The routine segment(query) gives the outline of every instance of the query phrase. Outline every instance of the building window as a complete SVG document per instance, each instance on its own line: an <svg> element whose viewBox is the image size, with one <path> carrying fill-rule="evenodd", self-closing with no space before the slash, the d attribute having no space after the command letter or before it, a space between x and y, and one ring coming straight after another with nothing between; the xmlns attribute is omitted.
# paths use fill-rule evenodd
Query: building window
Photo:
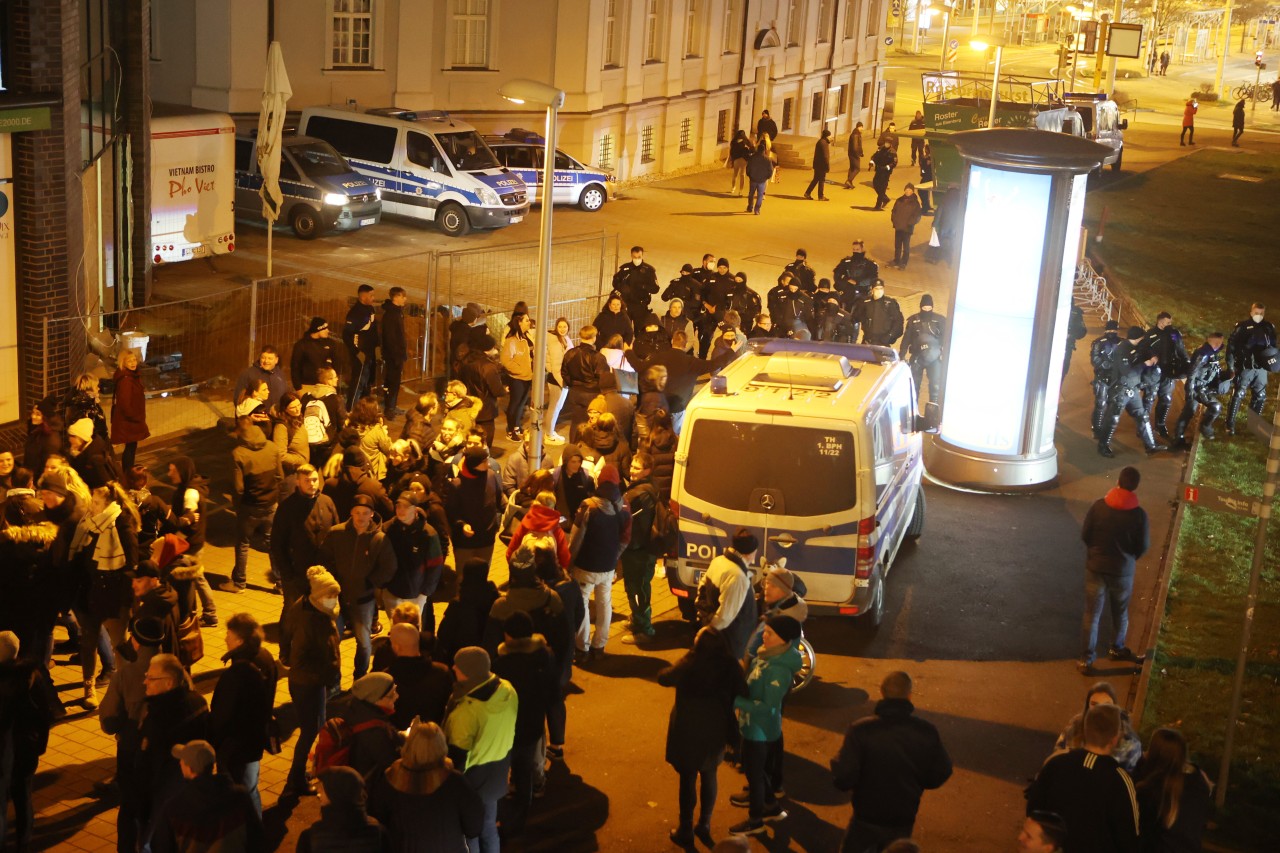
<svg viewBox="0 0 1280 853"><path fill-rule="evenodd" d="M867 15L867 22L865 36L870 37L878 35L880 28L881 21L885 16L885 12L881 11L877 15L874 10ZM879 9L884 10L882 5Z"/></svg>
<svg viewBox="0 0 1280 853"><path fill-rule="evenodd" d="M642 128L641 137L641 163L648 163L654 161L653 152L653 125L647 125Z"/></svg>
<svg viewBox="0 0 1280 853"><path fill-rule="evenodd" d="M701 32L699 23L700 11L697 0L687 0L685 36L685 46L684 53L686 57L696 57L701 56Z"/></svg>
<svg viewBox="0 0 1280 853"><path fill-rule="evenodd" d="M849 100L849 84L842 84L839 88L838 115L844 115L848 112Z"/></svg>
<svg viewBox="0 0 1280 853"><path fill-rule="evenodd" d="M692 119L687 117L681 120L680 135L680 152L688 152L692 151L691 141Z"/></svg>
<svg viewBox="0 0 1280 853"><path fill-rule="evenodd" d="M601 169L608 169L612 168L613 162L613 141L612 134L603 134L600 140L599 165Z"/></svg>
<svg viewBox="0 0 1280 853"><path fill-rule="evenodd" d="M858 20L857 11L856 0L849 0L845 5L845 12L843 36L846 39L851 39L856 36L857 20Z"/></svg>
<svg viewBox="0 0 1280 853"><path fill-rule="evenodd" d="M370 68L373 64L373 0L333 0L332 9L331 68Z"/></svg>
<svg viewBox="0 0 1280 853"><path fill-rule="evenodd" d="M803 33L803 0L788 0L788 10L786 34L786 46L799 46Z"/></svg>
<svg viewBox="0 0 1280 853"><path fill-rule="evenodd" d="M725 12L723 18L721 39L722 43L722 54L733 54L739 52L742 35L741 30L742 0L726 0Z"/></svg>
<svg viewBox="0 0 1280 853"><path fill-rule="evenodd" d="M663 26L661 0L647 0L646 6L644 52L644 62L661 62L664 56L663 45Z"/></svg>
<svg viewBox="0 0 1280 853"><path fill-rule="evenodd" d="M818 4L817 35L817 43L826 43L830 41L831 23L831 11L832 5L831 0L819 0Z"/></svg>
<svg viewBox="0 0 1280 853"><path fill-rule="evenodd" d="M783 111L781 127L781 131L787 131L791 129L794 109L794 98L786 98L783 102Z"/></svg>
<svg viewBox="0 0 1280 853"><path fill-rule="evenodd" d="M729 129L730 111L726 109L718 111L717 124L717 143L725 143L729 141Z"/></svg>
<svg viewBox="0 0 1280 853"><path fill-rule="evenodd" d="M872 104L872 84L870 81L864 82L862 90L861 108L866 109L870 108Z"/></svg>
<svg viewBox="0 0 1280 853"><path fill-rule="evenodd" d="M453 10L453 66L468 68L487 68L489 63L488 50L488 37L489 7L488 0L452 0Z"/></svg>
<svg viewBox="0 0 1280 853"><path fill-rule="evenodd" d="M821 90L813 93L811 105L811 122L821 122L823 119L823 110L824 92Z"/></svg>
<svg viewBox="0 0 1280 853"><path fill-rule="evenodd" d="M604 67L620 67L622 21L619 8L624 0L606 0L605 9Z"/></svg>

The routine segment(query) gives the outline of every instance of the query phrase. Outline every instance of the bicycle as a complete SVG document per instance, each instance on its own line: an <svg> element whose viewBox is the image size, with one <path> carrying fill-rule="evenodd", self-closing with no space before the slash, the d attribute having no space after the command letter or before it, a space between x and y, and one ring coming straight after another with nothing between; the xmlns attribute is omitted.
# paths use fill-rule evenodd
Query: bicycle
<svg viewBox="0 0 1280 853"><path fill-rule="evenodd" d="M1265 103L1270 101L1272 94L1270 85L1245 83L1235 87L1232 91L1232 98L1236 100L1242 99L1253 100Z"/></svg>

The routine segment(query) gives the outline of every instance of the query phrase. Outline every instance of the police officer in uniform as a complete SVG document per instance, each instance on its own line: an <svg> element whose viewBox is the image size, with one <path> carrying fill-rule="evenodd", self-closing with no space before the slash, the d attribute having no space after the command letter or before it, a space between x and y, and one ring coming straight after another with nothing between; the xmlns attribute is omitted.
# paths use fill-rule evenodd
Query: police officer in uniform
<svg viewBox="0 0 1280 853"><path fill-rule="evenodd" d="M771 307L771 315L779 336L792 337L802 329L811 333L815 324L812 299L809 295L800 289L797 280L784 272L786 292L778 301L776 308Z"/></svg>
<svg viewBox="0 0 1280 853"><path fill-rule="evenodd" d="M798 248L795 261L785 267L785 271L789 272L798 279L801 290L812 295L816 289L816 272L807 262L807 251L803 248Z"/></svg>
<svg viewBox="0 0 1280 853"><path fill-rule="evenodd" d="M885 286L882 280L878 279L872 284L871 295L858 303L853 314L853 319L862 329L862 343L892 347L901 337L903 332L903 318L899 305L895 299L885 296Z"/></svg>
<svg viewBox="0 0 1280 853"><path fill-rule="evenodd" d="M899 356L908 360L916 387L918 402L922 387L922 380L927 372L930 403L939 401L941 384L943 345L946 331L946 318L934 311L934 302L931 294L925 294L920 297L919 312L907 319L904 333L899 348Z"/></svg>
<svg viewBox="0 0 1280 853"><path fill-rule="evenodd" d="M778 325L782 303L788 298L789 292L788 283L795 279L795 275L789 269L783 271L779 276L776 285L766 293L766 305L776 328Z"/></svg>
<svg viewBox="0 0 1280 853"><path fill-rule="evenodd" d="M1152 420L1156 433L1167 439L1169 435L1166 424L1172 403L1173 393L1179 379L1185 376L1191 360L1186 352L1182 334L1172 323L1172 316L1167 312L1160 312L1157 316L1156 325L1148 331L1143 343L1146 353L1156 355L1160 374Z"/></svg>
<svg viewBox="0 0 1280 853"><path fill-rule="evenodd" d="M684 263L677 278L671 280L661 295L661 299L669 303L673 298L680 298L684 304L683 316L696 325L697 319L702 315L701 288L699 280L694 275L694 267L688 263Z"/></svg>
<svg viewBox="0 0 1280 853"><path fill-rule="evenodd" d="M819 281L817 290L813 296L813 340L851 342L856 338L856 327L852 327L849 313L842 308L838 295L833 288L830 279L823 278Z"/></svg>
<svg viewBox="0 0 1280 853"><path fill-rule="evenodd" d="M1087 330L1082 309L1073 302L1070 308L1062 369L1062 380L1067 375L1076 346L1076 342L1084 338L1087 334Z"/></svg>
<svg viewBox="0 0 1280 853"><path fill-rule="evenodd" d="M866 256L864 242L856 239L852 245L852 252L838 263L833 272L834 285L846 310L851 312L858 302L869 295L871 286L878 277L878 265Z"/></svg>
<svg viewBox="0 0 1280 853"><path fill-rule="evenodd" d="M1185 385L1185 402L1176 424L1174 437L1176 447L1187 447L1185 432L1196 413L1202 406L1205 410L1200 420L1199 431L1204 438L1211 440L1215 437L1213 424L1221 413L1222 404L1219 398L1222 384L1230 381L1229 375L1223 371L1220 356L1225 335L1218 331L1210 334L1203 345L1190 357L1190 366Z"/></svg>
<svg viewBox="0 0 1280 853"><path fill-rule="evenodd" d="M1094 406L1092 414L1092 427L1095 438L1100 441L1103 436L1104 417L1111 392L1110 382L1113 376L1113 362L1116 348L1121 342L1118 330L1118 320L1107 320L1104 334L1093 341L1090 348L1090 358L1094 373L1092 384L1094 396Z"/></svg>
<svg viewBox="0 0 1280 853"><path fill-rule="evenodd" d="M1100 455L1108 458L1115 457L1110 445L1123 413L1128 412L1137 425L1137 433L1149 455L1165 449L1156 443L1151 426L1139 392L1144 368L1155 366L1156 359L1153 355L1143 360L1143 351L1139 348L1146 333L1141 327L1133 326L1127 331L1126 339L1119 344L1114 352L1110 399L1098 448Z"/></svg>
<svg viewBox="0 0 1280 853"><path fill-rule="evenodd" d="M1231 334L1227 346L1227 364L1235 377L1232 395L1228 408L1226 430L1228 434L1234 435L1237 414L1247 392L1250 396L1250 408L1261 415L1267 396L1267 371L1261 359L1264 350L1275 347L1277 339L1275 326L1265 319L1265 305L1255 302L1251 307L1250 318L1239 322Z"/></svg>
<svg viewBox="0 0 1280 853"><path fill-rule="evenodd" d="M631 248L631 260L621 265L613 277L612 287L621 296L629 314L635 325L636 332L642 331L642 324L649 313L651 300L659 291L655 268L643 260L644 249L640 245Z"/></svg>

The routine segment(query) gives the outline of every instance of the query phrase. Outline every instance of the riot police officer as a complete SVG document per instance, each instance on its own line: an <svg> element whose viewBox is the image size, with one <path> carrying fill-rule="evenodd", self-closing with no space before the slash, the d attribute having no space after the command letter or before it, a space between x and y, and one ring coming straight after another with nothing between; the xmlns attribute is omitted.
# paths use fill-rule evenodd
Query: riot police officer
<svg viewBox="0 0 1280 853"><path fill-rule="evenodd" d="M1142 344L1146 352L1157 357L1157 364L1161 373L1156 393L1153 423L1156 432L1164 438L1169 438L1166 423L1171 406L1173 393L1179 379L1185 376L1190 360L1186 352L1182 334L1172 323L1172 316L1167 312L1160 312L1157 316L1156 325L1149 330Z"/></svg>
<svg viewBox="0 0 1280 853"><path fill-rule="evenodd" d="M816 272L807 260L807 251L803 248L798 248L796 252L796 260L785 266L785 271L789 272L798 279L801 290L812 295L816 289Z"/></svg>
<svg viewBox="0 0 1280 853"><path fill-rule="evenodd" d="M1218 331L1208 335L1206 341L1190 358L1190 366L1185 385L1185 402L1176 424L1174 438L1176 447L1187 447L1185 432L1196 413L1202 406L1205 410L1200 420L1199 431L1204 438L1211 440L1215 437L1213 424L1221 413L1222 404L1219 398L1223 384L1230 381L1229 375L1222 370L1220 356L1225 335Z"/></svg>
<svg viewBox="0 0 1280 853"><path fill-rule="evenodd" d="M1114 352L1110 399L1098 448L1100 455L1109 458L1115 456L1110 444L1117 429L1123 413L1128 412L1137 425L1137 433L1149 455L1165 449L1156 443L1147 413L1139 393L1144 368L1155 366L1156 358L1152 355L1144 360L1140 345L1146 333L1141 327L1132 326Z"/></svg>
<svg viewBox="0 0 1280 853"><path fill-rule="evenodd" d="M878 277L878 264L866 256L864 241L857 240L852 243L852 252L838 263L833 272L833 283L845 310L852 311L855 305L869 294L871 286Z"/></svg>
<svg viewBox="0 0 1280 853"><path fill-rule="evenodd" d="M916 387L918 401L922 388L922 379L927 373L930 402L937 402L940 396L943 349L946 330L946 318L934 311L933 297L926 293L920 297L919 312L907 319L899 350L900 357L908 360Z"/></svg>
<svg viewBox="0 0 1280 853"><path fill-rule="evenodd" d="M778 300L775 308L772 302L770 312L779 336L792 337L802 329L811 333L814 325L813 306L811 297L799 288L798 281L788 273L783 273L786 291Z"/></svg>
<svg viewBox="0 0 1280 853"><path fill-rule="evenodd" d="M853 342L856 337L856 328L851 325L849 313L842 307L838 294L833 288L830 279L823 278L819 281L817 290L813 296L813 318L812 327L814 340L825 341Z"/></svg>
<svg viewBox="0 0 1280 853"><path fill-rule="evenodd" d="M1102 440L1104 417L1111 391L1110 382L1113 376L1113 360L1117 346L1122 342L1118 332L1118 320L1107 320L1104 334L1093 341L1090 348L1090 358L1094 373L1092 384L1094 396L1094 405L1092 415L1092 428L1095 439Z"/></svg>
<svg viewBox="0 0 1280 853"><path fill-rule="evenodd" d="M1265 350L1276 347L1276 331L1274 325L1265 319L1265 305L1256 302L1252 305L1249 319L1240 321L1232 332L1227 344L1227 366L1235 375L1232 395L1228 408L1226 430L1228 434L1235 435L1235 421L1246 393L1250 394L1250 408L1261 415L1267 396L1267 371L1262 357Z"/></svg>
<svg viewBox="0 0 1280 853"><path fill-rule="evenodd" d="M1076 346L1076 342L1084 338L1087 333L1083 310L1073 302L1070 308L1061 378L1065 381Z"/></svg>
<svg viewBox="0 0 1280 853"><path fill-rule="evenodd" d="M863 343L876 345L891 346L899 340L903 332L903 318L899 305L895 299L885 296L885 286L882 280L878 279L872 284L871 295L858 303L853 313L853 321L859 325L862 331Z"/></svg>

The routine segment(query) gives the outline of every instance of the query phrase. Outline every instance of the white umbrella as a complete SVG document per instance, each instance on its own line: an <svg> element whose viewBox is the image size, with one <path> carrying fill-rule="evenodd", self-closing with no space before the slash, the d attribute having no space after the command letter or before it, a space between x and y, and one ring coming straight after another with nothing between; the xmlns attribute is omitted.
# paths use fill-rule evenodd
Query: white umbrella
<svg viewBox="0 0 1280 853"><path fill-rule="evenodd" d="M263 201L263 215L268 224L268 253L267 276L272 276L272 234L274 224L278 218L283 198L279 183L282 138L288 100L293 94L278 41L272 41L269 47L256 144L258 166L263 182L259 192Z"/></svg>

